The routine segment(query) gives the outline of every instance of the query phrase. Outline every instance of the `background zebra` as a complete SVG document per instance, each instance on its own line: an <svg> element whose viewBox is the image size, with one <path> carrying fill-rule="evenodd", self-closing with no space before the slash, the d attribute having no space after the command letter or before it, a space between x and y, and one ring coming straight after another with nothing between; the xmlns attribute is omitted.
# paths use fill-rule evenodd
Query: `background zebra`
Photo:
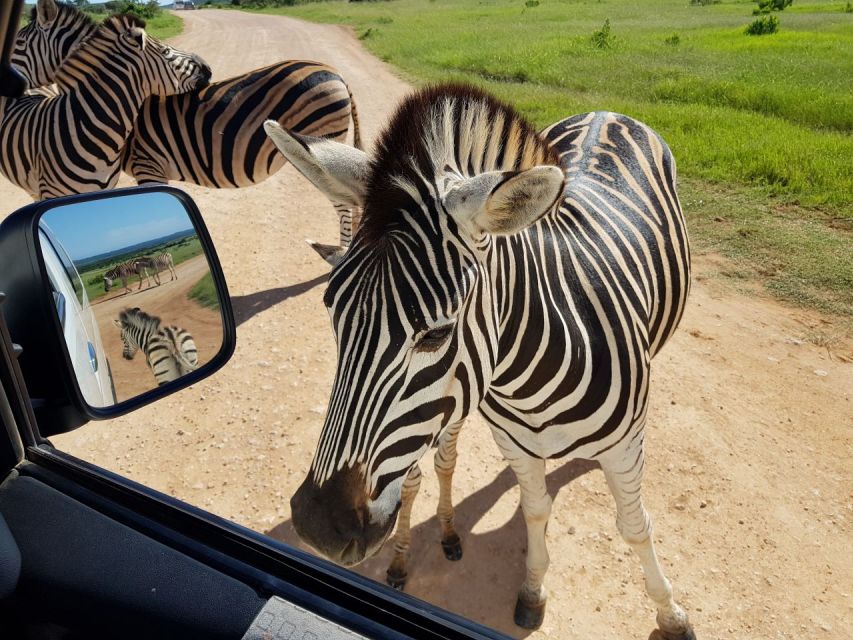
<svg viewBox="0 0 853 640"><path fill-rule="evenodd" d="M214 188L238 188L260 183L275 173L285 164L285 160L265 134L261 124L270 117L288 129L309 135L344 140L352 118L354 145L360 149L362 144L356 107L348 86L336 70L322 63L300 60L282 62L212 84L202 89L168 97L151 97L142 107L132 135L126 143L121 168L139 183L162 183L177 180ZM57 4L52 0L39 0L30 22L17 35L11 60L33 88L49 84L72 51L97 28L88 16L75 7ZM340 245L336 247L308 242L323 258L332 263L339 259L351 238L354 214L350 206L334 202L340 226Z"/></svg>
<svg viewBox="0 0 853 640"><path fill-rule="evenodd" d="M210 70L197 56L172 49L146 34L143 22L128 14L108 18L88 35L83 46L76 48L55 76L60 91L57 96L31 95L16 99L0 97L0 171L12 182L28 191L35 200L109 188L115 186L120 168L121 154L144 99L153 94L167 95L203 86L210 77Z"/></svg>
<svg viewBox="0 0 853 640"><path fill-rule="evenodd" d="M109 292L115 280L120 279L127 293L133 292L128 285L128 279L135 274L139 279L139 285L137 290L141 290L144 275L150 288L150 276L147 269L148 265L144 259L134 258L114 266L104 274L104 292Z"/></svg>
<svg viewBox="0 0 853 640"><path fill-rule="evenodd" d="M168 268L171 277L170 281L174 281L178 278L171 253L166 252L161 254L153 256L146 256L135 259L138 267L150 270L157 285L161 284L159 273Z"/></svg>
<svg viewBox="0 0 853 640"><path fill-rule="evenodd" d="M532 629L542 623L547 594L543 583L549 560L544 536L552 502L545 485L545 459L569 456L599 461L616 502L618 530L640 558L663 636L683 640L695 638L685 612L674 600L653 548L650 520L640 496L650 361L674 331L681 317L689 286L689 247L675 188L675 163L665 143L646 126L625 116L604 112L584 114L557 123L539 135L509 107L470 87L448 86L424 90L404 101L381 137L374 157L358 156L337 143L290 134L271 123L266 128L284 154L321 189L347 190L365 208L362 223L349 251L331 274L325 297L338 347L338 367L326 418L309 474L291 500L293 523L302 539L340 563L353 564L376 552L390 534L404 492L414 493L417 462L431 445L444 441L476 407L484 415L502 452L518 478L528 537L527 570L514 613L517 624Z"/></svg>
<svg viewBox="0 0 853 640"><path fill-rule="evenodd" d="M123 342L123 358L132 360L137 350L142 350L159 386L195 370L198 365L197 349L191 334L185 329L171 325L162 327L160 317L151 316L137 308L123 310L117 319L113 319L114 324L121 329L121 338Z"/></svg>

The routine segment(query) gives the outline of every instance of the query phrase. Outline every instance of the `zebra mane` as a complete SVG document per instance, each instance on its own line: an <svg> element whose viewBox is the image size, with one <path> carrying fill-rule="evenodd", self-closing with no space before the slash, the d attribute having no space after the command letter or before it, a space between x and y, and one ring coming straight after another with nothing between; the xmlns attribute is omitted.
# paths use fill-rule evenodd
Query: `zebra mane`
<svg viewBox="0 0 853 640"><path fill-rule="evenodd" d="M73 76L69 75L76 63L90 55L91 45L96 40L105 38L104 33L110 31L117 34L134 27L145 28L145 21L132 14L125 13L111 15L93 29L77 44L63 63L56 72L55 81L60 88L68 84L73 84Z"/></svg>
<svg viewBox="0 0 853 640"><path fill-rule="evenodd" d="M520 171L539 165L559 165L558 155L538 133L535 128L512 107L472 85L451 83L427 87L409 96L398 107L389 124L379 138L371 165L371 173L359 235L368 243L378 243L398 217L397 213L410 199L400 185L404 183L418 184L425 178L430 181L449 170L468 177L493 170Z"/></svg>
<svg viewBox="0 0 853 640"><path fill-rule="evenodd" d="M127 308L120 312L119 319L122 324L129 324L140 328L149 327L155 329L160 326L161 321L160 317L149 315L137 307L132 309Z"/></svg>

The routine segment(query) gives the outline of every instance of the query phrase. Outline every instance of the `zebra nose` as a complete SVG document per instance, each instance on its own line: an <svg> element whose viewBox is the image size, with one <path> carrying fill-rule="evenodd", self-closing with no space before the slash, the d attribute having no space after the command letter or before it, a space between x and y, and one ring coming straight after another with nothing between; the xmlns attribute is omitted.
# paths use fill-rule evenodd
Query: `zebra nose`
<svg viewBox="0 0 853 640"><path fill-rule="evenodd" d="M200 68L199 73L199 80L197 88L201 88L207 86L212 76L212 71L209 65L203 60L199 57L195 56L196 61L199 65Z"/></svg>

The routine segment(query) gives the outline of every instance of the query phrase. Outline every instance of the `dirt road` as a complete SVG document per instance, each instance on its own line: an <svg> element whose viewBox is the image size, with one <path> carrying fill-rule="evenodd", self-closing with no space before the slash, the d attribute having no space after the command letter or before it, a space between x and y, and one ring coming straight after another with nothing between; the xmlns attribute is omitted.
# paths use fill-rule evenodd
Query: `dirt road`
<svg viewBox="0 0 853 640"><path fill-rule="evenodd" d="M655 362L647 442L646 504L655 519L656 539L663 563L701 639L847 638L853 613L853 446L853 354L848 343L833 340L839 329L831 320L782 307L759 296L736 295L719 285L720 263L711 256L699 256L689 307L679 332ZM216 191L187 186L207 221L224 266L239 323L237 352L225 369L201 384L110 424L94 423L54 441L70 452L287 542L297 543L290 523L288 499L305 474L319 433L334 372L334 343L321 298L326 267L300 239L335 242L336 225L331 206L289 166L263 184L239 191ZM549 462L549 483L557 497L548 533L552 563L546 580L551 596L543 629L530 635L512 625L512 610L524 569L525 540L516 487L480 419L474 417L462 434L456 487L457 517L466 555L455 565L443 559L434 511L438 488L429 460L422 461L426 476L413 517L414 539L408 592L519 637L573 639L646 639L654 627L654 612L643 592L640 566L615 531L613 505L600 471L585 463ZM236 12L200 11L181 13L188 28L174 43L204 55L220 78L286 58L311 58L335 65L351 83L368 141L372 139L406 86L381 63L366 54L346 29ZM359 569L381 581L390 555L388 549ZM26 204L26 195L4 182L0 191L5 203Z"/></svg>

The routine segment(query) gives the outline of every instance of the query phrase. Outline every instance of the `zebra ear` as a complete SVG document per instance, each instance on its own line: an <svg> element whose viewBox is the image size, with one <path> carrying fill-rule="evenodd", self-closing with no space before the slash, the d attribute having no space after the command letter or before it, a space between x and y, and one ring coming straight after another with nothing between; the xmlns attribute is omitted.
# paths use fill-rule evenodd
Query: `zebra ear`
<svg viewBox="0 0 853 640"><path fill-rule="evenodd" d="M326 139L300 135L286 130L273 120L267 120L264 124L264 130L285 158L295 166L299 171L334 203L339 203L351 206L362 206L366 195L370 164L367 154L360 150L345 144Z"/></svg>
<svg viewBox="0 0 853 640"><path fill-rule="evenodd" d="M114 318L113 321L112 319L114 325L119 328L122 328L122 324L120 320Z"/></svg>
<svg viewBox="0 0 853 640"><path fill-rule="evenodd" d="M507 235L520 231L534 223L551 210L563 193L565 178L562 170L555 166L539 166L520 172L489 172L456 182L443 198L445 207L457 221L478 231L492 234Z"/></svg>
<svg viewBox="0 0 853 640"><path fill-rule="evenodd" d="M53 20L58 16L58 8L54 0L38 0L36 9L38 25L45 26L53 22Z"/></svg>

